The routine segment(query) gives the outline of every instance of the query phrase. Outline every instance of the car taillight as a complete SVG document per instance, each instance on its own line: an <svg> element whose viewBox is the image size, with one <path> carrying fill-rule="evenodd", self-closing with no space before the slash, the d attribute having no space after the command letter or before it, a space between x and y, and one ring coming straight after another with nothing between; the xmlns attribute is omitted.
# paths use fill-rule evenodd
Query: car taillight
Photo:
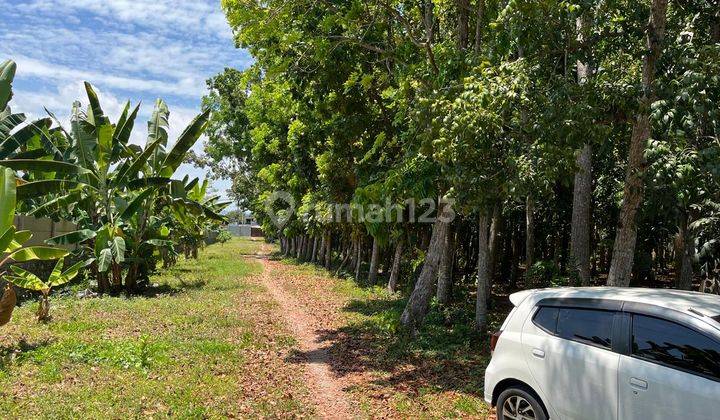
<svg viewBox="0 0 720 420"><path fill-rule="evenodd" d="M490 338L490 349L491 353L494 352L496 346L498 342L501 335L502 331L498 331L498 332L492 334Z"/></svg>

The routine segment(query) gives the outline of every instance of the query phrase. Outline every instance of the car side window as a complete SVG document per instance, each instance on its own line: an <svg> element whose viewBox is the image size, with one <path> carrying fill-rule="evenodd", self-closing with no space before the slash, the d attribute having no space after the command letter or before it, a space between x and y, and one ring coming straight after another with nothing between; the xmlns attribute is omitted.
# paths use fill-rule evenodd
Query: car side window
<svg viewBox="0 0 720 420"><path fill-rule="evenodd" d="M611 340L614 312L610 311L597 310L574 308L560 308L558 313L557 334L562 338L570 340L577 341L609 349L611 348Z"/></svg>
<svg viewBox="0 0 720 420"><path fill-rule="evenodd" d="M640 315L633 315L633 355L643 359L655 362L720 380L720 344L714 340L690 328L668 321L652 317Z"/></svg>
<svg viewBox="0 0 720 420"><path fill-rule="evenodd" d="M550 334L556 334L558 314L559 310L555 307L540 307L533 318L533 323Z"/></svg>

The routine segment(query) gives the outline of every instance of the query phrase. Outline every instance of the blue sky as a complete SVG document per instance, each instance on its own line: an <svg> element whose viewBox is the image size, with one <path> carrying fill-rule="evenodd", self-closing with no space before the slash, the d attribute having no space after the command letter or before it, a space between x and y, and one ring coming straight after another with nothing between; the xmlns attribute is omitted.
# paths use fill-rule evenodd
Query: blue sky
<svg viewBox="0 0 720 420"><path fill-rule="evenodd" d="M14 96L11 106L14 112L23 112L32 117L44 116L43 106L54 112L63 121L68 121L71 104L76 99L86 104L82 81L90 81L96 88L106 112L116 121L126 100L143 103L131 141L141 144L145 143L146 125L156 98L164 98L170 109L170 139L172 143L199 110L201 98L206 92L206 79L222 71L226 67L245 68L253 61L247 53L234 47L232 35L218 0L0 0L0 61L9 58L17 62L18 69L14 84ZM183 165L178 174L205 177L205 171ZM229 187L229 181L214 182L214 188L221 192ZM195 147L196 152L202 150L202 139Z"/></svg>

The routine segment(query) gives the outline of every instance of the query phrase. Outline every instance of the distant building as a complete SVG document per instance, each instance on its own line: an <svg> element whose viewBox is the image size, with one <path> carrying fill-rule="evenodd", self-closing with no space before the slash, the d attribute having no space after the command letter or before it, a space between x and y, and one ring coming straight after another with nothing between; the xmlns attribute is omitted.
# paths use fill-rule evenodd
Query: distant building
<svg viewBox="0 0 720 420"><path fill-rule="evenodd" d="M235 236L248 237L263 237L264 235L254 215L250 211L246 211L243 216L241 224L232 223L228 226L228 230L231 234Z"/></svg>

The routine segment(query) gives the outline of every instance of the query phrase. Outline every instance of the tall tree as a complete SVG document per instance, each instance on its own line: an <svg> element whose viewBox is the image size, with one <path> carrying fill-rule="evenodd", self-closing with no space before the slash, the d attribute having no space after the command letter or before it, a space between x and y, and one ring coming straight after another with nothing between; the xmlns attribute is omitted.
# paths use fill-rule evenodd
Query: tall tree
<svg viewBox="0 0 720 420"><path fill-rule="evenodd" d="M646 52L643 59L642 80L642 94L639 100L639 109L634 118L622 203L616 233L610 270L608 277L608 285L617 286L630 286L637 235L636 215L643 198L643 175L645 167L644 155L646 143L650 136L650 108L655 96L656 65L661 56L664 41L668 0L652 0L650 15L646 33Z"/></svg>

